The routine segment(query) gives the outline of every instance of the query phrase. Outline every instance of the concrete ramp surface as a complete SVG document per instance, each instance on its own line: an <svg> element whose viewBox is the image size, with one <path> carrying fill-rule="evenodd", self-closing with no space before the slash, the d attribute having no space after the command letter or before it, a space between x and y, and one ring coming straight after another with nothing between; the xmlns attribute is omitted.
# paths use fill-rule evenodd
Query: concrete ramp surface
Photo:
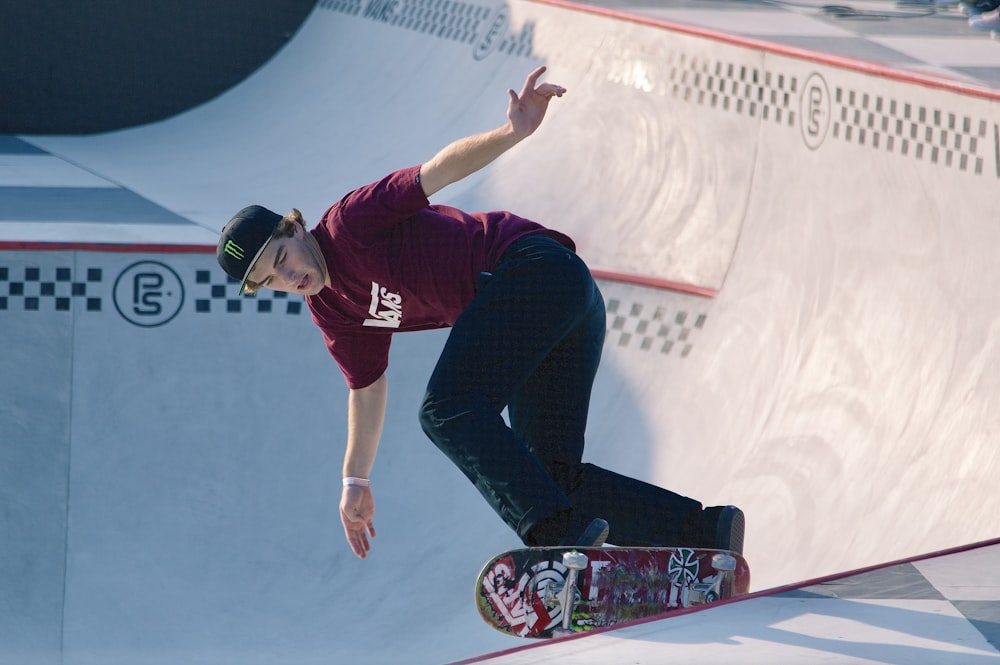
<svg viewBox="0 0 1000 665"><path fill-rule="evenodd" d="M210 255L218 230L234 211L254 201L284 212L296 206L313 222L340 195L395 168L423 162L450 140L501 124L507 96L540 63L567 89L537 134L479 174L442 192L434 201L472 209L508 208L572 235L599 277L608 305L608 337L588 434L588 460L714 504L735 502L748 514L746 554L758 590L994 537L999 509L1000 325L994 285L1000 281L996 195L1000 169L997 94L942 81L701 32L545 2L321 1L289 45L248 80L208 104L158 124L91 137L10 137L0 142L0 550L0 663L442 663L520 644L483 626L472 605L472 585L482 561L518 543L465 480L424 438L415 419L419 398L446 332L398 335L392 347L389 414L374 476L378 534L370 560L356 561L344 541L338 515L347 392L300 299L268 293L242 300Z"/></svg>

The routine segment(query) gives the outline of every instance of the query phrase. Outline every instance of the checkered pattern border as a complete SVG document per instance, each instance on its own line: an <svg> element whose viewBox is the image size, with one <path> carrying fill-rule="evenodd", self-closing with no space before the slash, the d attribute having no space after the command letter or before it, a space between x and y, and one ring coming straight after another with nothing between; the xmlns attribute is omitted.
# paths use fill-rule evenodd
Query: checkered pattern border
<svg viewBox="0 0 1000 665"><path fill-rule="evenodd" d="M703 328L707 319L707 313L698 313L682 310L672 311L663 305L652 305L636 302L627 304L619 299L613 298L607 302L608 324L606 343L666 355L675 355L685 359L694 347L695 334Z"/></svg>
<svg viewBox="0 0 1000 665"><path fill-rule="evenodd" d="M796 77L730 62L715 61L705 58L691 57L683 53L674 53L671 58L671 96L684 101L754 118L759 116L764 120L791 127L795 126L796 119L797 97L796 93L797 81Z"/></svg>
<svg viewBox="0 0 1000 665"><path fill-rule="evenodd" d="M74 302L81 303L85 310L91 312L101 312L103 307L103 298L99 292L103 287L104 276L102 268L87 268L75 277L70 267L60 267L53 270L44 270L39 267L27 267L20 271L6 266L0 266L0 311L8 311L18 309L25 311L39 311L43 309L43 303L51 302L54 311L70 311Z"/></svg>
<svg viewBox="0 0 1000 665"><path fill-rule="evenodd" d="M838 87L833 94L835 109L831 135L844 141L930 162L980 175L984 173L985 151L994 149L990 140L991 129L996 132L996 126L983 118L976 118L939 109Z"/></svg>
<svg viewBox="0 0 1000 665"><path fill-rule="evenodd" d="M532 52L532 29L529 23L518 35L510 34L505 7L499 9L453 0L320 0L319 8L379 22L395 27L451 41L476 45L477 58L494 49L511 56L528 57ZM487 46L484 40L489 40L497 36L500 41ZM498 28L504 30L502 35L492 35Z"/></svg>
<svg viewBox="0 0 1000 665"><path fill-rule="evenodd" d="M996 159L996 147L1000 142L998 126L986 118L952 112L908 101L836 86L831 93L831 124L829 138L895 154L901 157L923 161L979 176L986 174L987 160ZM770 121L789 128L796 128L801 121L798 111L803 86L798 77L760 68L678 54L672 58L671 95L683 101ZM999 162L996 176L1000 177Z"/></svg>
<svg viewBox="0 0 1000 665"><path fill-rule="evenodd" d="M112 292L114 277L106 278L106 270L97 266L79 270L69 267L13 267L0 265L0 311L22 311L29 312L52 311L71 311L81 305L86 312L114 311ZM258 295L248 297L238 295L239 283L218 271L206 270L194 270L192 298L188 301L196 313L245 313L299 315L306 311L305 301L299 296L266 290Z"/></svg>
<svg viewBox="0 0 1000 665"><path fill-rule="evenodd" d="M276 314L299 315L306 309L304 300L299 296L265 289L252 296L239 296L239 281L227 276L221 276L218 271L206 270L196 270L195 275L195 283L198 288L194 303L195 311L199 313L210 313L214 311L224 311L228 313L240 313L246 311L253 311L263 314Z"/></svg>
<svg viewBox="0 0 1000 665"><path fill-rule="evenodd" d="M110 274L107 268L91 267L77 269L67 266L0 266L0 312L69 312L75 310L96 313L116 311L113 292L118 273ZM674 311L663 305L638 302L628 303L616 297L608 301L607 344L686 358L693 348L696 334L705 326L707 314L682 309ZM218 314L301 315L308 312L304 301L300 296L266 290L255 296L239 296L239 282L216 270L195 269L180 277L188 295L184 300L183 309L199 314Z"/></svg>

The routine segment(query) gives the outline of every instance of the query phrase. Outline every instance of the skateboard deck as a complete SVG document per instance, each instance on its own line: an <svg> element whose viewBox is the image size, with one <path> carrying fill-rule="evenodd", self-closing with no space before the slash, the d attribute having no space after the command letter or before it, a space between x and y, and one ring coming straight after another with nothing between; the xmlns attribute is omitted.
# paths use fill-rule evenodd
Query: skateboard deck
<svg viewBox="0 0 1000 665"><path fill-rule="evenodd" d="M486 563L477 581L476 604L483 619L494 628L507 634L531 638L543 638L607 626L748 593L750 580L749 566L740 554L720 550L683 548L584 548L544 547L511 550L498 555ZM563 611L566 606L572 607L569 616Z"/></svg>

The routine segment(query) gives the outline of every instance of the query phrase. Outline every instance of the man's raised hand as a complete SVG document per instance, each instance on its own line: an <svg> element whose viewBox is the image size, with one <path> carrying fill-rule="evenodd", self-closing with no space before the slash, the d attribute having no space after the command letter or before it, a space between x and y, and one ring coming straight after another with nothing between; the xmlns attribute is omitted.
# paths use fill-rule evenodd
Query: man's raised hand
<svg viewBox="0 0 1000 665"><path fill-rule="evenodd" d="M529 74L520 93L515 93L512 89L508 90L509 102L507 115L513 129L518 137L523 138L532 134L540 125L545 115L551 97L560 97L567 91L564 87L551 83L538 84L537 81L546 70L546 66L540 66Z"/></svg>

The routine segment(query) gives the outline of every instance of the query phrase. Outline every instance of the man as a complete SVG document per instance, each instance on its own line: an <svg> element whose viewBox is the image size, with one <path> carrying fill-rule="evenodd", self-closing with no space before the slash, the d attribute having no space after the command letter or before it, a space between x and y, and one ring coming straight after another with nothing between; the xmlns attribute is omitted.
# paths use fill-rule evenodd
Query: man
<svg viewBox="0 0 1000 665"><path fill-rule="evenodd" d="M379 181L357 189L332 206L310 232L297 209L284 217L257 205L243 209L224 227L217 254L220 265L250 293L262 287L302 294L349 386L348 427L340 511L346 537L355 555L366 558L375 534L373 489L370 482L386 408L388 354L392 333L447 327L453 328L429 381L419 418L426 434L462 470L499 515L529 545L599 546L607 539L618 545L685 545L742 550L743 513L733 506L703 509L699 502L582 462L584 434L591 392L604 340L606 317L602 296L569 237L508 212L470 213L429 203L428 196L482 168L538 129L551 99L565 94L562 86L539 82L544 66L530 73L519 95L510 89L506 124L493 130L455 141L424 164L391 173ZM501 417L506 407L511 426Z"/></svg>

